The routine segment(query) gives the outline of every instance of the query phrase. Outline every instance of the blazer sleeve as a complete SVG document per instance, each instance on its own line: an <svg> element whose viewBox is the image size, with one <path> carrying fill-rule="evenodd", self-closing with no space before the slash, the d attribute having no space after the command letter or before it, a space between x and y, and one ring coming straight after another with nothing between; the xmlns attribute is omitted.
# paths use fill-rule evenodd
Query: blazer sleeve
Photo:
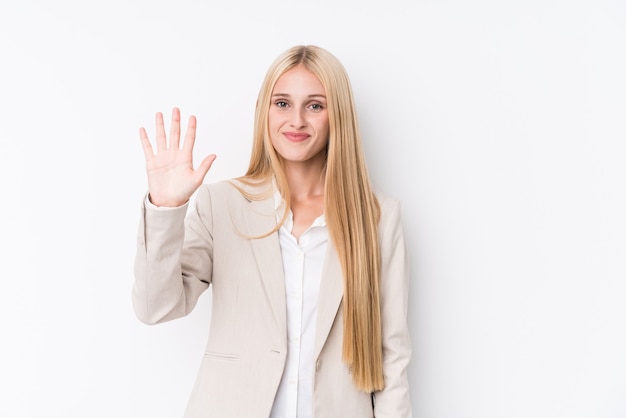
<svg viewBox="0 0 626 418"><path fill-rule="evenodd" d="M409 274L407 254L400 212L400 203L396 200L388 198L380 199L382 212L380 228L381 252L381 305L383 348L383 368L385 383L385 389L374 393L374 414L376 418L412 418L412 407L410 398L407 369L411 356L412 350L407 318L408 312Z"/></svg>
<svg viewBox="0 0 626 418"><path fill-rule="evenodd" d="M179 208L162 209L150 207L144 201L139 226L134 267L135 279L132 291L133 306L138 319L147 324L155 324L175 319L189 314L195 306L199 297L208 287L211 281L213 243L211 231L211 200L207 185L202 185L198 190L194 199L193 210L188 211L189 202Z"/></svg>

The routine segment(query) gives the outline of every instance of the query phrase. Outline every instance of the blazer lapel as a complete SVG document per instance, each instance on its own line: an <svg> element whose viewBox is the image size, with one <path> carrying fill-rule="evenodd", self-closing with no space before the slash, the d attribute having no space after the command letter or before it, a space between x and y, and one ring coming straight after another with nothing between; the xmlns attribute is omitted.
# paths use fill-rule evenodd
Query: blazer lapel
<svg viewBox="0 0 626 418"><path fill-rule="evenodd" d="M343 297L343 276L339 260L336 252L331 242L329 240L325 258L325 262L321 279L320 285L317 314L316 334L315 345L314 358L317 359L324 345L329 334L335 319Z"/></svg>
<svg viewBox="0 0 626 418"><path fill-rule="evenodd" d="M265 295L271 307L280 332L286 336L286 302L284 273L277 231L268 236L261 238L254 238L250 240L265 291ZM247 206L243 212L243 216L247 231L244 232L252 237L264 235L275 227L277 222L273 196L265 199L249 201Z"/></svg>
<svg viewBox="0 0 626 418"><path fill-rule="evenodd" d="M285 280L278 233L274 232L267 237L250 240L265 291L265 295L269 302L280 331L286 336L287 324ZM343 297L343 275L337 254L330 240L327 248L319 292L314 355L317 359L326 341L336 317ZM246 229L245 233L251 236L258 236L263 235L274 228L277 222L273 196L271 195L266 199L248 201L241 214ZM246 190L256 195L259 190Z"/></svg>

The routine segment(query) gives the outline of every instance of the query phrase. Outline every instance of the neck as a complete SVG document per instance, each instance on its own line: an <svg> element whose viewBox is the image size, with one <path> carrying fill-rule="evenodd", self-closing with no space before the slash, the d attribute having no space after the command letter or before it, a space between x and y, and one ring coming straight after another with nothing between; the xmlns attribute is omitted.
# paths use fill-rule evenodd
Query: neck
<svg viewBox="0 0 626 418"><path fill-rule="evenodd" d="M286 164L285 171L287 181L292 200L305 200L314 197L323 196L325 185L325 171L323 166L319 165L291 164Z"/></svg>

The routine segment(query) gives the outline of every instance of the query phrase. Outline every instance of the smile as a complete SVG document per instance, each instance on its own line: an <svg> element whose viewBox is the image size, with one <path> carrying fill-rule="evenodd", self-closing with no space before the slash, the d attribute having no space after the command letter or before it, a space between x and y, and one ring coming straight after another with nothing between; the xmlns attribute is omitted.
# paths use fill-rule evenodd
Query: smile
<svg viewBox="0 0 626 418"><path fill-rule="evenodd" d="M282 134L289 140L293 142L300 142L305 140L309 138L311 134L304 133L286 132Z"/></svg>

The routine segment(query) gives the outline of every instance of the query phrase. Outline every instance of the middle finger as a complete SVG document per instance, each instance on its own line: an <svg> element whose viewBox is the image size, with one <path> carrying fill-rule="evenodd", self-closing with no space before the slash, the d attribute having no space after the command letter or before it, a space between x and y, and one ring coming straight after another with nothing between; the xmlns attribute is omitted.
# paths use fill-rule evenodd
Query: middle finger
<svg viewBox="0 0 626 418"><path fill-rule="evenodd" d="M170 132L170 148L175 149L179 149L180 131L180 112L178 108L174 108L172 111L172 118Z"/></svg>

